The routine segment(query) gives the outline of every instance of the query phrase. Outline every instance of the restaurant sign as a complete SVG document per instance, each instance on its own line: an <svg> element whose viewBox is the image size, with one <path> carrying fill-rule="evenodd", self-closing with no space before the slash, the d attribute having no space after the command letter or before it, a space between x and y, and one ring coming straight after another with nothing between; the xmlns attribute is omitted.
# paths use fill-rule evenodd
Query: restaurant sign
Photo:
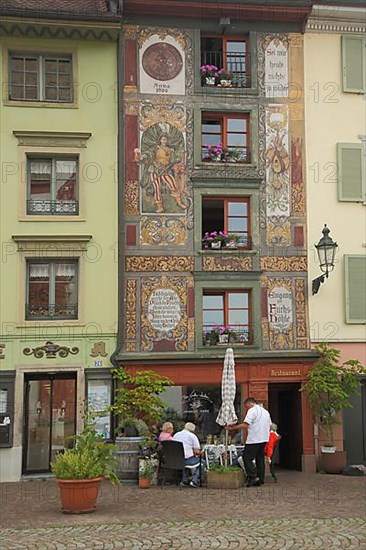
<svg viewBox="0 0 366 550"><path fill-rule="evenodd" d="M270 372L270 376L273 377L296 377L301 376L301 369L299 368L285 369L287 368L272 368Z"/></svg>

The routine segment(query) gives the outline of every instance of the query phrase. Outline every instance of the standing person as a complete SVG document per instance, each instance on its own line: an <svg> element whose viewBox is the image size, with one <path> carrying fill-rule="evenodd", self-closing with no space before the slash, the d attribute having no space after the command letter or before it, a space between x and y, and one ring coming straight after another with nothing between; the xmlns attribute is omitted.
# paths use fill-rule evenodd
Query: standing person
<svg viewBox="0 0 366 550"><path fill-rule="evenodd" d="M277 484L277 479L274 468L273 457L274 451L279 441L280 436L277 432L277 426L275 423L271 423L270 428L269 440L265 447L264 454L265 452L265 457L269 464L271 476Z"/></svg>
<svg viewBox="0 0 366 550"><path fill-rule="evenodd" d="M173 435L174 429L173 424L170 422L165 422L162 426L161 431L159 435L158 440L159 443L163 441L168 441L173 439Z"/></svg>
<svg viewBox="0 0 366 550"><path fill-rule="evenodd" d="M244 406L246 414L242 424L230 426L225 426L228 431L242 429L245 446L242 456L247 478L246 483L246 487L259 486L264 483L265 471L265 456L264 452L265 446L269 439L271 419L267 410L263 407L257 404L257 401L252 397L248 397L244 402ZM255 465L252 463L255 459Z"/></svg>
<svg viewBox="0 0 366 550"><path fill-rule="evenodd" d="M193 474L192 480L189 485L196 488L200 486L200 458L201 452L200 443L195 433L195 425L189 421L185 425L184 429L176 433L173 437L173 441L177 441L183 443L185 460L185 464L188 466L197 466ZM187 471L184 470L181 484L187 486L188 484ZM201 467L205 467L206 465L205 461L201 461Z"/></svg>

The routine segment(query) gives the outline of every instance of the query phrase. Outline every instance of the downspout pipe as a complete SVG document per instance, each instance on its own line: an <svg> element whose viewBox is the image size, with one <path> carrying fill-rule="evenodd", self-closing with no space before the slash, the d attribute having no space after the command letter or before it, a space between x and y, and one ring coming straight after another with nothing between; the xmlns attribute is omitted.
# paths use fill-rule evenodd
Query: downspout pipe
<svg viewBox="0 0 366 550"><path fill-rule="evenodd" d="M125 234L124 213L125 209L124 176L125 155L124 148L124 107L123 98L124 76L123 56L124 48L124 42L123 19L117 41L117 92L116 96L118 113L117 116L118 125L117 132L117 181L117 218L118 216L117 225L118 230L117 237L118 241L117 245L118 255L117 268L118 272L117 283L117 300L118 304L117 311L117 334L116 349L112 354L110 359L114 368L119 367L116 358L119 352L123 349L124 337L125 301L125 275L124 271L125 259ZM114 425L112 416L112 433L114 434ZM114 397L115 386L113 382L112 392ZM122 13L122 2L120 2L120 13Z"/></svg>

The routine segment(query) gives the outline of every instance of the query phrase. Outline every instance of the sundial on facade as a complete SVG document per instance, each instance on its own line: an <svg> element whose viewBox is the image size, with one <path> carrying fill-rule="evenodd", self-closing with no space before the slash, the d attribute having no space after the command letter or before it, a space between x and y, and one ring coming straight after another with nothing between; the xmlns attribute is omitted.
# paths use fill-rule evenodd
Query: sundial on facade
<svg viewBox="0 0 366 550"><path fill-rule="evenodd" d="M174 79L181 71L183 66L183 62L181 54L173 45L166 43L157 43L148 47L145 51L142 57L142 65L146 73L153 79L161 81L166 81Z"/></svg>

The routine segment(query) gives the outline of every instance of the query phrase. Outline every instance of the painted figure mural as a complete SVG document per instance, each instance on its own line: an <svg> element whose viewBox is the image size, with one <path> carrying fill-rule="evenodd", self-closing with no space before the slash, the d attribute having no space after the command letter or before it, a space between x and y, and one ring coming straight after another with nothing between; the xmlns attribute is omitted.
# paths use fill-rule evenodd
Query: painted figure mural
<svg viewBox="0 0 366 550"><path fill-rule="evenodd" d="M185 143L183 134L176 128L167 123L157 123L143 132L141 140L141 149L135 149L135 159L140 165L140 183L142 191L142 213L165 213L184 214L186 207L184 200L185 190Z"/></svg>

